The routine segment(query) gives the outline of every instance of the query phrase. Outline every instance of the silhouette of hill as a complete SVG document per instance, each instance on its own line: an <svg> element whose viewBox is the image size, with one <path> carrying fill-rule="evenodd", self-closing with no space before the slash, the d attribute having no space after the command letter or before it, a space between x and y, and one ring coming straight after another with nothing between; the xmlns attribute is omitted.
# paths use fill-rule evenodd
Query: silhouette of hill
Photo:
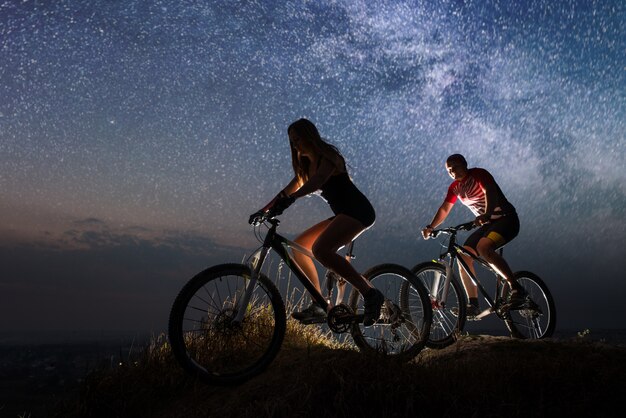
<svg viewBox="0 0 626 418"><path fill-rule="evenodd" d="M584 336L563 340L524 341L483 335L463 336L455 344L442 350L425 350L410 364L400 364L380 358L366 356L350 348L347 344L338 345L311 334L300 336L289 335L279 355L264 373L240 385L231 387L211 387L186 376L174 361L166 345L152 345L138 362L107 371L92 373L86 380L77 397L57 407L53 415L60 417L340 417L365 416L400 417L537 417L553 415L566 416L614 416L621 413L623 396L626 392L626 347L588 340Z"/></svg>

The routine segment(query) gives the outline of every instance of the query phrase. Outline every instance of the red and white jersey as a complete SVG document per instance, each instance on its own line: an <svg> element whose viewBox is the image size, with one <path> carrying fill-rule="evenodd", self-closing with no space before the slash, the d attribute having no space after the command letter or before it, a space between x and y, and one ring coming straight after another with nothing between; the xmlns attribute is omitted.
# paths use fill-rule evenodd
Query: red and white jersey
<svg viewBox="0 0 626 418"><path fill-rule="evenodd" d="M458 197L465 206L466 206L477 216L484 214L486 211L486 191L488 187L494 187L496 201L493 212L505 214L515 212L515 208L510 204L504 195L492 176L487 170L480 168L470 168L466 177L460 180L456 180L449 186L447 195L444 201L454 204ZM502 215L496 214L490 219L497 219Z"/></svg>

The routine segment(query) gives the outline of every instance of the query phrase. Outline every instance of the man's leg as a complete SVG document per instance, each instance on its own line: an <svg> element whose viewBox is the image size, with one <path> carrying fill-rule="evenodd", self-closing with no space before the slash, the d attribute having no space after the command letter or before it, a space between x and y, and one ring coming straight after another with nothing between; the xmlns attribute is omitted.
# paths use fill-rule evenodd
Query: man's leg
<svg viewBox="0 0 626 418"><path fill-rule="evenodd" d="M477 298L478 294L478 290L476 285L472 281L472 280L461 265L460 263L456 263L458 264L459 271L466 293L468 300ZM462 258L465 263L469 268L472 275L476 276L473 260L471 257L460 254L459 253L459 257ZM465 249L475 255L476 255L476 251L472 248L468 246L464 246L464 250Z"/></svg>
<svg viewBox="0 0 626 418"><path fill-rule="evenodd" d="M514 275L508 264L501 255L496 252L497 244L489 238L484 237L478 242L477 249L479 255L490 264L490 266L500 274L509 284L513 288L517 287L517 284L514 279Z"/></svg>
<svg viewBox="0 0 626 418"><path fill-rule="evenodd" d="M461 262L457 262L459 269L459 273L467 296L468 306L466 312L468 320L472 320L480 311L478 299L478 289L470 277L460 263ZM471 257L460 254L459 257L461 257L474 277L476 276L473 259ZM475 250L468 246L464 246L465 249L473 254L476 254Z"/></svg>

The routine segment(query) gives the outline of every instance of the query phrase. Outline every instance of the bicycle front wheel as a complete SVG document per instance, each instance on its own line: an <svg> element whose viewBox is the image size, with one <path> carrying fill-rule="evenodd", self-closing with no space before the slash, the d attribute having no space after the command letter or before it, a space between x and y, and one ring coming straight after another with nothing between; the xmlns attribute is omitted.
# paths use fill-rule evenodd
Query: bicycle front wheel
<svg viewBox="0 0 626 418"><path fill-rule="evenodd" d="M540 339L549 337L553 334L556 324L556 313L554 301L550 292L543 280L533 273L524 271L514 273L515 278L528 294L527 302L523 305L521 309L511 310L504 314L504 321L512 336L516 338L527 339ZM505 292L508 292L508 286L505 286Z"/></svg>
<svg viewBox="0 0 626 418"><path fill-rule="evenodd" d="M442 264L434 262L424 262L413 267L412 272L417 276L428 292L433 313L433 318L429 338L426 344L428 348L440 349L448 346L455 341L458 333L463 330L465 323L466 298L462 285L452 276L445 300L443 295L446 278L446 269Z"/></svg>
<svg viewBox="0 0 626 418"><path fill-rule="evenodd" d="M207 269L192 278L181 290L172 307L169 320L169 339L174 356L185 370L208 383L221 385L239 383L263 371L271 362L279 351L286 330L286 317L284 303L274 284L265 275L260 275L247 306L241 306L241 300L252 275L248 266L237 264L224 264ZM245 311L242 322L234 321L240 309Z"/></svg>
<svg viewBox="0 0 626 418"><path fill-rule="evenodd" d="M397 359L401 361L408 361L414 358L424 347L428 338L432 317L432 312L427 293L421 284L409 270L401 266L393 264L383 264L370 269L363 274L385 297L380 318L371 327L364 327L362 323L353 324L351 332L355 344L364 352L383 354ZM353 311L359 314L363 314L363 296L354 288L349 299L349 304ZM406 301L401 301L403 285L405 289Z"/></svg>

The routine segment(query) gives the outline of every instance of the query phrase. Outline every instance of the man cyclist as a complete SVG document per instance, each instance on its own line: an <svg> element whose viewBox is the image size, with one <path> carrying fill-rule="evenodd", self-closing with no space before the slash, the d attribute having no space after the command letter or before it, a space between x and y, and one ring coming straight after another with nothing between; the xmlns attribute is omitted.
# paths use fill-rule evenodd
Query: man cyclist
<svg viewBox="0 0 626 418"><path fill-rule="evenodd" d="M480 168L469 168L464 157L459 154L453 154L446 159L446 169L453 181L443 202L430 223L421 231L424 239L428 239L434 229L444 221L455 203L458 199L473 212L476 217L474 223L481 227L468 237L464 245L468 251L483 258L503 277L507 280L512 290L508 304L508 309L514 309L519 307L524 303L526 294L522 287L517 283L509 266L504 258L495 251L516 237L519 232L519 220L514 207L506 198L492 176L487 170ZM472 321L480 312L477 288L459 263L459 270L468 299L467 318ZM471 257L460 254L474 275L475 271Z"/></svg>

